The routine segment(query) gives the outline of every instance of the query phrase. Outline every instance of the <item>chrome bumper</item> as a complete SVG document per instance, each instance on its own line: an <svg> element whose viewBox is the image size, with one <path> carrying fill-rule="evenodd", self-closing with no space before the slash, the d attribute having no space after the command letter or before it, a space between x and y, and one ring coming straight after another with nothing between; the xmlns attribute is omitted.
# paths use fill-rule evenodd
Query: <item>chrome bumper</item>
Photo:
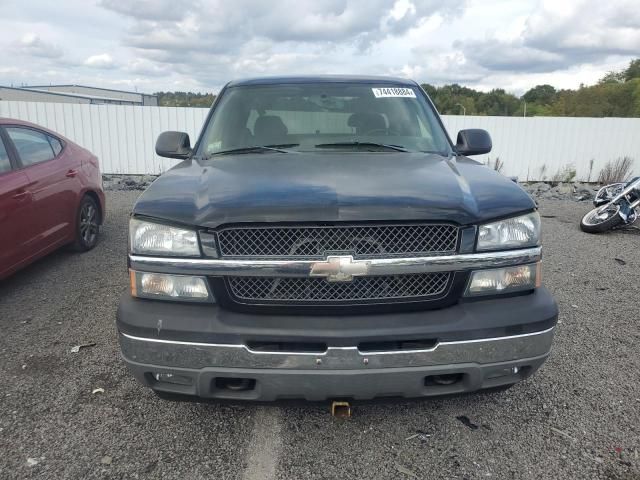
<svg viewBox="0 0 640 480"><path fill-rule="evenodd" d="M441 342L429 349L404 351L362 352L356 347L330 347L323 353L277 352L253 351L244 345L240 345L182 342L138 337L120 333L119 338L122 352L126 360L140 364L179 368L199 369L210 367L256 369L335 370L350 370L433 366L469 363L476 364L487 364L505 362L547 355L551 349L554 327L540 332L504 337L452 342Z"/></svg>

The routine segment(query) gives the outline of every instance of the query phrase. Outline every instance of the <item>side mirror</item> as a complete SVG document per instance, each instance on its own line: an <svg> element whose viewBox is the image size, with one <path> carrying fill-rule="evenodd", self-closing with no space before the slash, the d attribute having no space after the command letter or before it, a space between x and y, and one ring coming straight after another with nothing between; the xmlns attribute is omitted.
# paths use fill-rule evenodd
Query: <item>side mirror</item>
<svg viewBox="0 0 640 480"><path fill-rule="evenodd" d="M490 135L487 131L480 129L466 129L458 132L456 146L456 151L462 155L475 155L489 153L492 148L492 143Z"/></svg>
<svg viewBox="0 0 640 480"><path fill-rule="evenodd" d="M167 131L160 134L156 142L155 150L158 155L163 157L181 159L187 158L191 153L190 139L188 134L183 132Z"/></svg>

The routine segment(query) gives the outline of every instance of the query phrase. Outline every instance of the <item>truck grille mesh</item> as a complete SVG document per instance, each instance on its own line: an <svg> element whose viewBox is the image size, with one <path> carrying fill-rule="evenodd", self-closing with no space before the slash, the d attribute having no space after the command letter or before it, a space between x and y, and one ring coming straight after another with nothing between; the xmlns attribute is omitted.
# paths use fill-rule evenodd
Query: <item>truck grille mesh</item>
<svg viewBox="0 0 640 480"><path fill-rule="evenodd" d="M223 257L266 257L323 259L330 252L347 252L358 258L363 258L398 256L419 256L424 254L445 253L455 253L459 229L453 225L437 224L425 225L377 225L355 226L299 227L285 227L227 228L218 232L220 252Z"/></svg>
<svg viewBox="0 0 640 480"><path fill-rule="evenodd" d="M440 295L445 292L450 278L450 273L438 273L380 276L356 277L350 282L329 282L322 278L307 278L245 277L227 277L227 284L231 294L238 299L246 301L282 301L303 303L308 302L316 303L353 300L357 301L383 299L422 298Z"/></svg>

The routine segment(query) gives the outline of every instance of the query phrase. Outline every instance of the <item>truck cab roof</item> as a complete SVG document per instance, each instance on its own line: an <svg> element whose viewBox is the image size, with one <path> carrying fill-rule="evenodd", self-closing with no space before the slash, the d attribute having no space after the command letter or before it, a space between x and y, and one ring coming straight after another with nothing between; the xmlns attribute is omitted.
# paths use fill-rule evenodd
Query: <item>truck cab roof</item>
<svg viewBox="0 0 640 480"><path fill-rule="evenodd" d="M355 83L402 86L417 86L416 82L405 78L384 76L324 75L302 75L300 76L277 76L259 77L240 79L234 80L228 83L226 87L265 85L292 84L329 83Z"/></svg>

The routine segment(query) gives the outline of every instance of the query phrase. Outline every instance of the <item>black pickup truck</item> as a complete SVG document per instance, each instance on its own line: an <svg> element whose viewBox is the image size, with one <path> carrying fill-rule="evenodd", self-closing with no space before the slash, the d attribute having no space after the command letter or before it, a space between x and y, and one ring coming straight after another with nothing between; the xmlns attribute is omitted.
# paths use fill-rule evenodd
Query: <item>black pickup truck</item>
<svg viewBox="0 0 640 480"><path fill-rule="evenodd" d="M461 130L453 145L431 101L417 83L403 79L380 77L319 76L251 79L231 82L220 91L194 147L186 133L166 132L157 139L157 154L183 160L153 183L137 200L130 221L130 291L121 299L116 319L123 359L136 378L162 396L266 401L295 398L310 400L429 396L508 387L534 373L549 355L558 313L556 303L541 283L540 219L534 201L514 182L466 156L490 152L492 140L484 130Z"/></svg>

